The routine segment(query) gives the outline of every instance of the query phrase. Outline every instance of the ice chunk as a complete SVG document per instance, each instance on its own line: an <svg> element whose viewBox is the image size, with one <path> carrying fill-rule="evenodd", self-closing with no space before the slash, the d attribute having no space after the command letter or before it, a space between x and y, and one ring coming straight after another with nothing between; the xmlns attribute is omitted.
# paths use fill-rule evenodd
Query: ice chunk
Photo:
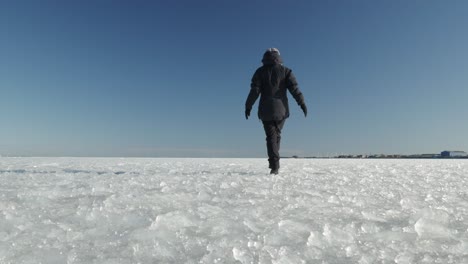
<svg viewBox="0 0 468 264"><path fill-rule="evenodd" d="M444 211L427 208L420 212L421 217L417 221L414 225L414 228L419 237L423 239L438 239L447 240L453 238L453 231L448 227L449 221L449 214Z"/></svg>
<svg viewBox="0 0 468 264"><path fill-rule="evenodd" d="M359 260L358 263L361 264L371 264L376 263L376 257L374 255L370 254L363 254Z"/></svg>
<svg viewBox="0 0 468 264"><path fill-rule="evenodd" d="M313 260L317 260L322 259L324 258L323 254L324 255L322 248L316 247L309 247L311 246L307 247L304 253L304 256L309 259ZM320 263L322 262L317 262ZM313 261L312 263L314 263Z"/></svg>
<svg viewBox="0 0 468 264"><path fill-rule="evenodd" d="M169 193L173 190L168 186L164 186L161 190L162 193Z"/></svg>
<svg viewBox="0 0 468 264"><path fill-rule="evenodd" d="M339 204L340 202L340 200L337 196L333 195L328 198L328 202L334 204Z"/></svg>
<svg viewBox="0 0 468 264"><path fill-rule="evenodd" d="M432 219L425 218L421 218L415 223L414 228L419 237L423 239L451 239L452 237L452 231L448 227L441 223L436 220Z"/></svg>
<svg viewBox="0 0 468 264"><path fill-rule="evenodd" d="M196 218L186 213L179 211L174 211L162 215L158 215L155 220L150 227L151 230L156 230L162 228L173 230L178 230L182 228L188 227L192 227L197 226L198 222Z"/></svg>
<svg viewBox="0 0 468 264"><path fill-rule="evenodd" d="M274 246L279 246L284 245L285 241L288 239L285 234L276 230L272 230L264 236L264 243L265 245Z"/></svg>
<svg viewBox="0 0 468 264"><path fill-rule="evenodd" d="M428 254L425 254L421 260L421 263L434 263L434 258Z"/></svg>
<svg viewBox="0 0 468 264"><path fill-rule="evenodd" d="M408 252L404 252L402 253L397 255L395 259L395 263L400 264L410 264L414 263L414 254Z"/></svg>
<svg viewBox="0 0 468 264"><path fill-rule="evenodd" d="M416 209L420 208L420 206L419 202L414 199L413 199L409 197L406 197L400 200L400 204L402 208L402 209L412 211Z"/></svg>
<svg viewBox="0 0 468 264"><path fill-rule="evenodd" d="M215 206L207 204L203 204L203 206L198 207L198 214L200 217L201 218L211 218L224 213L223 209L217 206Z"/></svg>
<svg viewBox="0 0 468 264"><path fill-rule="evenodd" d="M449 250L452 254L458 255L462 255L467 253L468 251L468 241L464 240L462 240L457 244L452 246Z"/></svg>
<svg viewBox="0 0 468 264"><path fill-rule="evenodd" d="M378 225L373 222L366 222L361 225L361 231L366 234L373 234L379 232L381 229Z"/></svg>
<svg viewBox="0 0 468 264"><path fill-rule="evenodd" d="M330 226L331 225L327 223L326 225L325 223L323 234L324 238L328 241L330 245L336 245L349 244L354 242L354 237L352 233L348 232L345 231L339 228Z"/></svg>
<svg viewBox="0 0 468 264"><path fill-rule="evenodd" d="M234 247L232 250L233 256L235 260L239 261L244 264L247 264L254 263L253 261L253 257L248 250L244 249L241 249L237 247Z"/></svg>
<svg viewBox="0 0 468 264"><path fill-rule="evenodd" d="M307 241L307 245L310 246L314 246L320 248L324 247L324 243L322 234L321 234L317 232L311 231Z"/></svg>
<svg viewBox="0 0 468 264"><path fill-rule="evenodd" d="M305 240L310 234L309 230L311 229L305 224L297 221L289 220L285 219L287 220L281 220L278 224L279 230L280 230L288 234L290 235L288 236L294 237L301 240Z"/></svg>
<svg viewBox="0 0 468 264"><path fill-rule="evenodd" d="M230 188L230 184L227 183L227 182L223 182L220 184L220 188L222 189L226 189Z"/></svg>
<svg viewBox="0 0 468 264"><path fill-rule="evenodd" d="M299 254L288 247L281 247L279 251L278 252L278 258L272 260L272 264L305 264L306 262L301 256L301 254Z"/></svg>
<svg viewBox="0 0 468 264"><path fill-rule="evenodd" d="M346 255L348 258L351 257L356 256L360 254L360 251L358 247L354 244L351 245L346 247L345 249Z"/></svg>
<svg viewBox="0 0 468 264"><path fill-rule="evenodd" d="M382 223L386 222L386 219L383 218L378 216L371 212L366 211L362 211L361 213L365 219L378 222L384 222Z"/></svg>
<svg viewBox="0 0 468 264"><path fill-rule="evenodd" d="M262 243L259 241L254 241L250 240L248 243L248 247L251 248L253 248L257 250L262 246Z"/></svg>
<svg viewBox="0 0 468 264"><path fill-rule="evenodd" d="M243 223L244 223L245 227L246 226L251 230L256 233L258 233L262 232L264 228L263 228L260 226L254 221L250 219L245 219Z"/></svg>
<svg viewBox="0 0 468 264"><path fill-rule="evenodd" d="M32 249L29 253L28 255L17 256L19 257L12 263L32 263L30 264L37 263L46 263L55 264L66 263L67 261L67 254L65 254L59 250L57 249L42 249L44 250L36 249Z"/></svg>
<svg viewBox="0 0 468 264"><path fill-rule="evenodd" d="M207 201L211 200L211 195L207 192L204 190L202 190L198 193L197 198L201 201Z"/></svg>
<svg viewBox="0 0 468 264"><path fill-rule="evenodd" d="M278 228L273 229L264 236L264 243L267 245L277 246L286 245L290 245L305 244L307 240L310 235L309 228L305 225L301 223L290 220L281 220L278 224Z"/></svg>
<svg viewBox="0 0 468 264"><path fill-rule="evenodd" d="M378 233L374 234L374 239L384 241L390 241L388 242L395 241L413 241L415 240L417 235L414 233L410 233L395 231L383 231Z"/></svg>

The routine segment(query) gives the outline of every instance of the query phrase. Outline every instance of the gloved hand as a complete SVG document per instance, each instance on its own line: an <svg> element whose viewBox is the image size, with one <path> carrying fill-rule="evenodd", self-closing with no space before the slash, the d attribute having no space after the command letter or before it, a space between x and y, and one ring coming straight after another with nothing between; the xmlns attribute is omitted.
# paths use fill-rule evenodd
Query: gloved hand
<svg viewBox="0 0 468 264"><path fill-rule="evenodd" d="M247 120L250 115L251 109L246 109L245 112L245 117Z"/></svg>
<svg viewBox="0 0 468 264"><path fill-rule="evenodd" d="M300 105L300 106L303 112L305 117L307 116L307 108L305 104L304 104Z"/></svg>

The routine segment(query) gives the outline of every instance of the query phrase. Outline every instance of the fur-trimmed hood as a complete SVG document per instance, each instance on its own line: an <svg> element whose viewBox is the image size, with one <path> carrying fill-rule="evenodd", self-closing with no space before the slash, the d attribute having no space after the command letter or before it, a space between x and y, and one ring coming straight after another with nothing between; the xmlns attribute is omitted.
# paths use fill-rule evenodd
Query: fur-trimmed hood
<svg viewBox="0 0 468 264"><path fill-rule="evenodd" d="M262 63L265 65L282 64L283 62L283 61L280 55L279 51L270 49L264 53L262 60Z"/></svg>

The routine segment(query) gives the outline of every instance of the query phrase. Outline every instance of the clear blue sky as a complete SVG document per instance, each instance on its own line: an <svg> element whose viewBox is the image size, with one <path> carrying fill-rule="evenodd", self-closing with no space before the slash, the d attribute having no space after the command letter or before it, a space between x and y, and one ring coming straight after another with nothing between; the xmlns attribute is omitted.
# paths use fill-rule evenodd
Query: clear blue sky
<svg viewBox="0 0 468 264"><path fill-rule="evenodd" d="M433 153L445 150L468 150L468 15L468 1L462 0L300 1L34 1L0 1L0 154L34 156L177 156L200 157L265 157L266 153L264 131L256 116L246 121L244 117L244 103L250 88L250 80L266 48L278 47L286 64L295 73L309 108L309 115L306 119L290 96L291 114L283 130L282 155L322 155L340 153Z"/></svg>

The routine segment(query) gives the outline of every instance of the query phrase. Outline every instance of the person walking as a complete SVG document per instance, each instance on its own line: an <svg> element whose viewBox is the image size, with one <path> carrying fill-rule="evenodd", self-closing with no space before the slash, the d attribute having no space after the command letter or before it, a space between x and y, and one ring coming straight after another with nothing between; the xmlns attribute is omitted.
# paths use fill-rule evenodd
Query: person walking
<svg viewBox="0 0 468 264"><path fill-rule="evenodd" d="M278 174L280 166L280 157L279 153L281 137L281 131L284 125L285 121L289 116L289 109L287 91L289 91L297 103L301 108L306 118L307 114L307 108L305 102L304 97L299 88L295 77L291 70L284 65L278 49L274 48L268 48L264 54L262 61L263 65L256 70L252 78L250 91L245 104L245 116L247 120L251 113L252 107L260 95L260 100L258 110L258 117L262 121L266 136L266 141L270 174Z"/></svg>

